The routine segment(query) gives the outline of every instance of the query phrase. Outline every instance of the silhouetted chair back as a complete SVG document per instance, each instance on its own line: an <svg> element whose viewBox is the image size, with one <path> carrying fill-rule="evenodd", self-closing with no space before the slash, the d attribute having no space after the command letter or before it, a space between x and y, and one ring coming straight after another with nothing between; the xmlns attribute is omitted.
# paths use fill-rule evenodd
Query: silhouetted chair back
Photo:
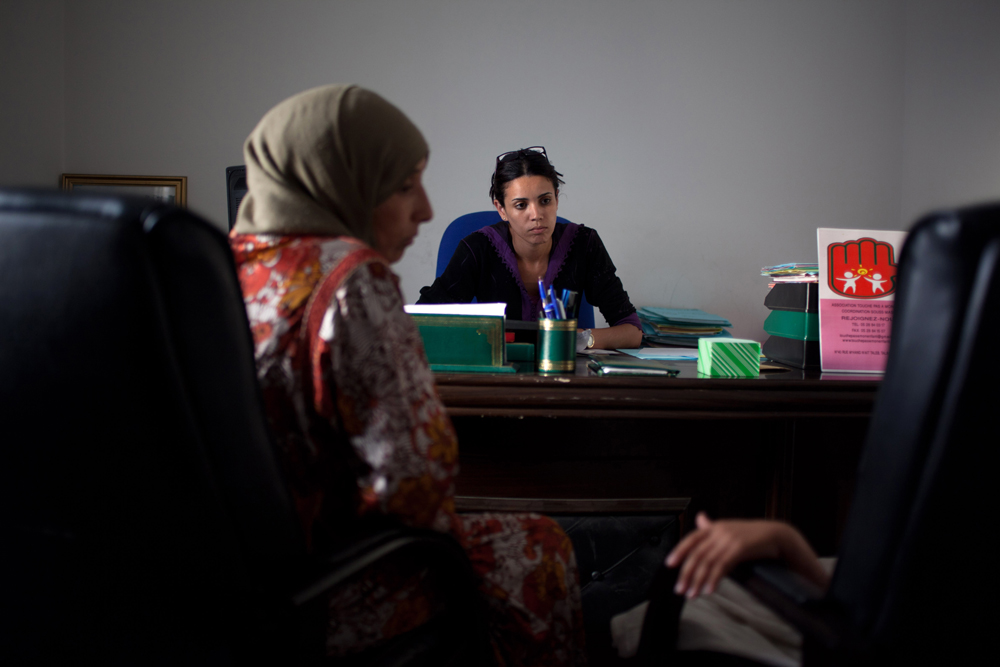
<svg viewBox="0 0 1000 667"><path fill-rule="evenodd" d="M245 615L249 579L265 591L274 572L287 572L304 547L283 481L278 473L258 395L251 343L231 254L223 236L203 221L179 209L136 200L5 191L0 194L0 384L5 443L0 449L0 494L7 555L17 564L5 573L6 636L25 652L46 646L48 652L66 656L101 656L109 662L147 660L154 645L157 654L180 658L227 650L220 638L241 634L252 651L253 640L240 632L260 624Z"/></svg>
<svg viewBox="0 0 1000 667"><path fill-rule="evenodd" d="M857 480L856 490L828 599L846 612L847 640L838 651L903 664L953 657L975 646L983 649L996 614L981 614L979 601L992 600L998 588L990 528L997 508L992 459L1000 434L995 412L1000 406L1000 389L995 372L995 337L1000 328L1000 204L934 214L919 221L909 234L901 254L888 366L870 425Z"/></svg>
<svg viewBox="0 0 1000 667"><path fill-rule="evenodd" d="M912 228L901 252L888 363L867 434L850 511L830 588L825 594L778 564L763 562L740 567L733 575L804 634L804 665L965 664L991 652L996 614L983 612L999 594L992 528L998 505L993 487L995 450L1000 434L995 412L1000 404L1000 387L993 371L995 336L1000 324L1000 204L930 214ZM649 646L656 646L655 635L650 633ZM845 431L844 439L861 435Z"/></svg>
<svg viewBox="0 0 1000 667"><path fill-rule="evenodd" d="M475 231L499 222L501 218L495 210L475 212L463 215L457 218L450 223L442 236L437 257L436 277L441 276L446 268L462 239ZM585 295L581 294L581 302L578 314L578 327L583 328L593 328L595 324L594 311L593 307L586 299ZM556 221L565 223L570 221L558 216Z"/></svg>
<svg viewBox="0 0 1000 667"><path fill-rule="evenodd" d="M0 598L0 653L13 664L54 662L107 664L294 663L322 655L325 629L325 593L378 559L404 549L425 549L431 562L447 567L456 584L445 592L466 603L461 617L475 619L472 572L458 543L443 534L392 527L365 532L339 552L310 557L272 447L257 384L252 341L228 240L209 224L184 210L139 199L0 190L0 407L4 432L0 453L0 527L5 561ZM386 650L397 658L379 664L403 664L412 647L396 641ZM430 632L419 638L425 648L457 643ZM483 639L472 622L453 626L474 641Z"/></svg>

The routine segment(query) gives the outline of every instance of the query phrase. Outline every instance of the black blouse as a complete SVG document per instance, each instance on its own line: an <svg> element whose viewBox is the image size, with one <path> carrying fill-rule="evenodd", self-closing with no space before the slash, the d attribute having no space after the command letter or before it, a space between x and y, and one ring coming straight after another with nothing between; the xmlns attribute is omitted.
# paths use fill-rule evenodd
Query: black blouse
<svg viewBox="0 0 1000 667"><path fill-rule="evenodd" d="M501 221L467 236L461 241L443 274L431 285L421 289L420 304L443 303L469 303L474 297L481 303L506 302L506 318L514 320L537 320L541 306L537 285L527 287L523 284L517 265L508 224ZM547 286L553 284L557 295L564 289L581 292L591 304L597 307L611 326L627 322L642 329L636 311L616 274L616 269L596 231L581 225L557 222L553 234L548 266L543 282Z"/></svg>

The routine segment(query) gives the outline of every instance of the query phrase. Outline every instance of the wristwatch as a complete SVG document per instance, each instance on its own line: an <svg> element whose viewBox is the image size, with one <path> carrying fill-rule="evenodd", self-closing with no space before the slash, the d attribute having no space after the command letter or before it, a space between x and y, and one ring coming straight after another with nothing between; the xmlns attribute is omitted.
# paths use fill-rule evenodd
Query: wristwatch
<svg viewBox="0 0 1000 667"><path fill-rule="evenodd" d="M587 336L587 340L586 349L593 348L595 344L595 340L591 329L587 329L583 331Z"/></svg>

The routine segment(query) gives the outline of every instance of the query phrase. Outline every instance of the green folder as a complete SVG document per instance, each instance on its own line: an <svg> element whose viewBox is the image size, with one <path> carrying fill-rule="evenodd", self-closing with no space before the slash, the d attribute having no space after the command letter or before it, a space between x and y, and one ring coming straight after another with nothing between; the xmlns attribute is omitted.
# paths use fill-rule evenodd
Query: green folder
<svg viewBox="0 0 1000 667"><path fill-rule="evenodd" d="M507 364L500 366L455 365L445 364L429 364L432 372L439 373L514 373L519 372L516 364Z"/></svg>
<svg viewBox="0 0 1000 667"><path fill-rule="evenodd" d="M764 322L764 329L768 334L796 340L819 341L819 325L817 313L798 312L779 310L772 310Z"/></svg>

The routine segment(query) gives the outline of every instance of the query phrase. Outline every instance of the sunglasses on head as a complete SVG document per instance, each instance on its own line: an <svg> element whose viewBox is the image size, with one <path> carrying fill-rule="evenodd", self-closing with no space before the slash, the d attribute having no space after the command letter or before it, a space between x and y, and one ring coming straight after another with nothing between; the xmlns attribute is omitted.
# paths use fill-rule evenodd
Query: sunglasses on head
<svg viewBox="0 0 1000 667"><path fill-rule="evenodd" d="M496 161L498 165L506 162L525 157L529 157L533 154L539 154L547 158L547 154L545 148L542 146L533 146L521 149L514 151L508 151L497 156Z"/></svg>

